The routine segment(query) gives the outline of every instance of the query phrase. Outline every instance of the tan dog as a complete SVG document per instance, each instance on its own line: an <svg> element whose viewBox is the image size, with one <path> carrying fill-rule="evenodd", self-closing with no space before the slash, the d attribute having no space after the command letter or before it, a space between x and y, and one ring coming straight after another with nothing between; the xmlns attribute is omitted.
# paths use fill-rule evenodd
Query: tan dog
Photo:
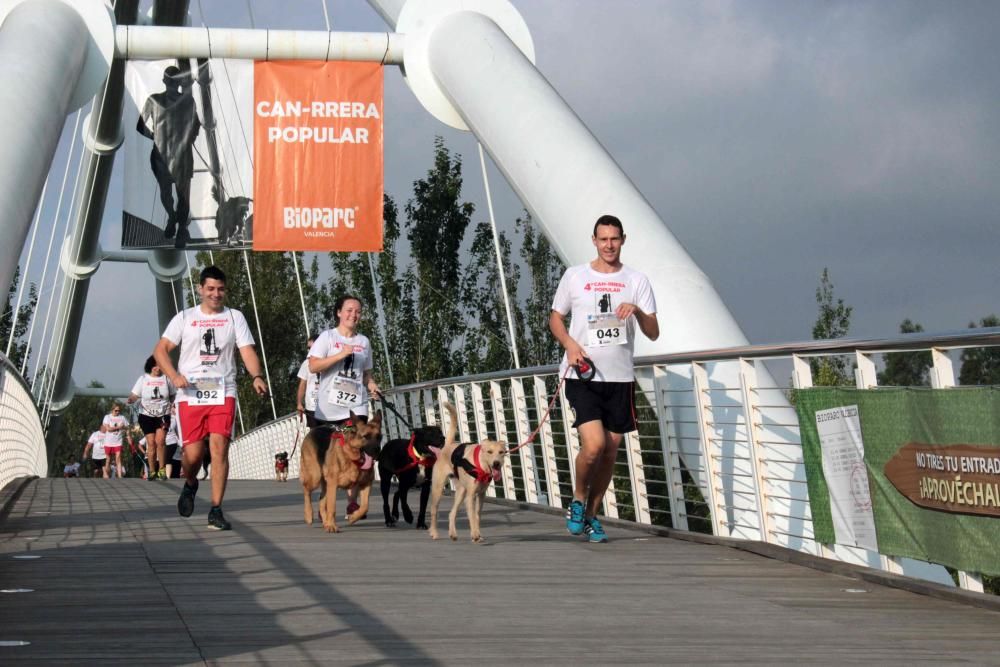
<svg viewBox="0 0 1000 667"><path fill-rule="evenodd" d="M437 511L445 484L450 477L456 479L456 492L449 518L449 537L457 542L456 520L459 507L464 502L469 519L472 542L478 543L483 540L480 529L480 518L483 498L490 483L499 480L502 460L507 450L504 444L496 441L486 440L476 445L456 444L457 414L455 408L447 401L444 406L452 417L444 446L435 464L432 477L430 533L432 539L438 539L437 522Z"/></svg>
<svg viewBox="0 0 1000 667"><path fill-rule="evenodd" d="M381 439L381 428L382 416L380 411L366 423L360 423L352 412L350 421L355 425L339 430L325 426L315 428L303 439L300 469L300 478L304 493L304 516L306 524L312 525L314 515L312 503L312 491L320 487L319 512L325 531L336 533L340 530L336 523L336 489L349 489L357 485L359 489L359 508L348 516L349 525L354 524L367 513L371 487L374 476L374 458L361 450L366 447L377 446Z"/></svg>

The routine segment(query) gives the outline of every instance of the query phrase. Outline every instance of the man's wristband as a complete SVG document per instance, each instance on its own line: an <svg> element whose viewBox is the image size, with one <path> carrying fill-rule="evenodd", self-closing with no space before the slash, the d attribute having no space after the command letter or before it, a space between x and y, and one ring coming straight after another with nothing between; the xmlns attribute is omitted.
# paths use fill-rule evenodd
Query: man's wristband
<svg viewBox="0 0 1000 667"><path fill-rule="evenodd" d="M253 380L259 379L258 378L266 381L266 379L264 375L259 374L253 376Z"/></svg>

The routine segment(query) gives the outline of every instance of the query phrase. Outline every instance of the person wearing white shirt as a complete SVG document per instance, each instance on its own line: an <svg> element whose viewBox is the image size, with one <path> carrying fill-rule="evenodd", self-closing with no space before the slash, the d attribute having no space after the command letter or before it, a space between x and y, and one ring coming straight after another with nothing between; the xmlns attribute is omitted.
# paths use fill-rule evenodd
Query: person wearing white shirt
<svg viewBox="0 0 1000 667"><path fill-rule="evenodd" d="M213 467L211 479L211 507L208 517L209 527L221 530L231 530L231 525L224 517L221 506L228 478L228 452L235 416L236 388L236 370L235 356L238 351L246 369L253 377L253 388L260 395L267 394L267 386L254 345L254 340L243 313L225 306L226 278L223 270L210 265L201 272L198 290L201 303L176 315L168 325L154 351L156 363L177 389L177 415L182 439L184 484L177 504L179 515L191 517L198 485L197 475L207 448L210 453ZM179 364L174 366L169 354L180 346Z"/></svg>
<svg viewBox="0 0 1000 667"><path fill-rule="evenodd" d="M106 468L106 455L104 447L104 442L105 436L103 423L97 431L93 432L88 439L81 458L85 460L89 452L92 462L92 469L91 476L96 478L99 474L104 478L108 478L108 472Z"/></svg>
<svg viewBox="0 0 1000 667"><path fill-rule="evenodd" d="M121 413L121 405L113 402L111 412L103 418L103 423L105 436L104 441L104 447L107 458L107 468L111 468L111 462L113 456L118 479L123 477L123 470L121 456L123 444L123 435L127 435L129 426L128 421Z"/></svg>
<svg viewBox="0 0 1000 667"><path fill-rule="evenodd" d="M129 404L139 401L138 423L144 435L144 439L147 443L146 457L149 470L147 480L166 479L164 467L166 429L169 425L172 400L176 390L173 385L156 364L154 357L150 356L145 363L144 374L137 379L127 400Z"/></svg>
<svg viewBox="0 0 1000 667"><path fill-rule="evenodd" d="M306 425L310 428L315 427L315 412L319 390L319 384L320 378L319 374L310 372L308 355L301 365L297 374L299 381L297 391L297 412L300 420L305 419ZM307 356L315 341L315 336L310 336L307 341Z"/></svg>
<svg viewBox="0 0 1000 667"><path fill-rule="evenodd" d="M578 429L580 449L575 462L574 498L567 513L567 529L572 535L588 534L591 542L607 542L607 537L596 515L613 475L617 452L625 433L635 431L633 349L637 329L650 340L657 340L659 333L655 299L648 278L643 274L622 264L620 256L625 237L621 221L615 216L603 215L595 222L592 239L598 257L588 263L568 268L562 277L553 300L549 323L552 334L566 351L560 367L561 377L565 377L565 394L576 416L574 426ZM595 369L592 379L587 380L586 366ZM571 316L570 329L566 327L564 317Z"/></svg>
<svg viewBox="0 0 1000 667"><path fill-rule="evenodd" d="M357 331L362 315L362 305L360 299L351 295L343 295L335 303L335 327L321 333L310 349L308 360L308 370L320 376L315 415L316 425L339 428L349 425L352 412L358 421L367 422L369 396L380 397L380 390L373 376L372 348L369 339ZM357 510L355 499L356 489L348 490L348 514ZM378 450L366 453L377 456Z"/></svg>
<svg viewBox="0 0 1000 667"><path fill-rule="evenodd" d="M171 404L171 419L165 435L165 440L164 457L166 473L166 478L171 479L175 478L174 472L175 468L175 462L179 460L180 451L179 440L178 421L176 417L176 404ZM179 470L179 463L177 467Z"/></svg>

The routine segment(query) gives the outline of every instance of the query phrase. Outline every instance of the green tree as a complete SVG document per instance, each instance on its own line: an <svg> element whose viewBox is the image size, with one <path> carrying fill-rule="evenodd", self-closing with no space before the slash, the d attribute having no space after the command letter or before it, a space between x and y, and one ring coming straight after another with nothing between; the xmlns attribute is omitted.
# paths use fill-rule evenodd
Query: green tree
<svg viewBox="0 0 1000 667"><path fill-rule="evenodd" d="M885 355L885 366L883 371L878 374L878 385L883 386L929 386L929 370L933 364L930 351L921 352L899 352ZM924 332L923 326L907 318L900 325L900 333L904 334Z"/></svg>
<svg viewBox="0 0 1000 667"><path fill-rule="evenodd" d="M9 290L6 302L0 315L0 353L5 351L9 340L13 337L9 359L18 369L23 365L26 358L30 359L30 351L29 342L26 338L28 327L29 319L37 304L38 298L36 286L32 283L28 289L26 298L22 297L22 304L18 309L16 326L14 326L14 307L16 302L18 285L20 281L20 267L17 266Z"/></svg>
<svg viewBox="0 0 1000 667"><path fill-rule="evenodd" d="M466 330L464 344L465 373L476 373L513 368L513 356L510 348L509 331L491 225L484 221L475 227L470 253L470 258L464 273L462 297L472 321ZM498 235L501 252L502 263L509 293L516 296L520 275L520 268L511 261L511 242L501 231ZM523 330L523 314L515 298L511 305L515 333ZM518 336L518 345L522 344L524 336Z"/></svg>
<svg viewBox="0 0 1000 667"><path fill-rule="evenodd" d="M560 355L559 345L551 335L548 326L549 316L554 295L565 266L543 234L539 233L530 214L526 210L523 216L515 220L515 228L521 233L521 244L520 255L526 266L529 285L524 311L524 334L519 341L522 363L527 366L533 366L558 363Z"/></svg>
<svg viewBox="0 0 1000 667"><path fill-rule="evenodd" d="M993 347L989 348L966 348L961 355L961 368L959 376L959 383L963 385L1000 385L1000 348ZM990 327L1000 327L1000 317L992 314L981 319L979 325L974 322L969 322L969 328Z"/></svg>
<svg viewBox="0 0 1000 667"><path fill-rule="evenodd" d="M407 234L414 262L413 276L417 292L415 306L421 316L413 321L416 337L415 380L441 378L462 373L462 351L457 347L466 327L459 303L461 284L459 251L475 205L461 200L462 174L461 156L450 153L440 136L434 141L434 165L425 178L415 181L413 195L405 206Z"/></svg>
<svg viewBox="0 0 1000 667"><path fill-rule="evenodd" d="M849 330L852 307L845 305L843 298L834 300L834 287L829 275L828 269L824 266L819 286L816 291L816 299L819 309L819 314L812 331L813 340L827 340L844 337ZM850 373L848 359L842 356L830 356L811 360L813 383L817 386L836 386L853 384Z"/></svg>

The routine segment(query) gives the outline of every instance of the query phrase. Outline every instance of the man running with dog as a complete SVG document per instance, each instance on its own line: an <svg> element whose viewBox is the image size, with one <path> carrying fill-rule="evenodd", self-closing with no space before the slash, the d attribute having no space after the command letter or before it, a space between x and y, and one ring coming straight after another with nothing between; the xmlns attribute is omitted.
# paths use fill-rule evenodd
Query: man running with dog
<svg viewBox="0 0 1000 667"><path fill-rule="evenodd" d="M625 237L621 221L613 215L602 215L594 224L592 239L598 256L589 263L569 267L561 278L553 302L549 325L552 334L566 351L560 366L560 375L566 377L565 394L575 413L580 447L575 463L574 498L567 513L567 529L573 535L588 534L590 542L607 542L607 536L596 515L611 481L618 450L624 434L635 430L633 355L636 327L650 340L657 340L659 333L655 300L649 280L645 275L622 264L620 256ZM572 318L568 330L564 318L568 315Z"/></svg>
<svg viewBox="0 0 1000 667"><path fill-rule="evenodd" d="M342 428L349 425L352 412L358 420L367 422L369 395L380 397L380 390L373 376L373 361L371 344L366 336L358 332L358 325L362 316L362 305L360 299L351 295L343 295L335 303L335 327L321 333L311 348L307 359L309 373L319 374L319 384L315 413L315 425ZM348 515L356 510L355 488L348 491ZM374 457L378 455L378 450L365 452Z"/></svg>
<svg viewBox="0 0 1000 667"><path fill-rule="evenodd" d="M246 369L253 377L253 388L260 395L267 394L267 385L254 347L255 343L243 313L225 306L226 278L222 270L210 265L201 272L199 289L200 304L177 314L168 325L154 351L156 363L177 389L177 418L183 446L182 467L186 480L177 504L179 515L191 517L199 484L197 476L207 447L211 455L213 470L211 478L211 508L207 518L209 527L221 530L231 530L231 525L224 517L221 506L228 478L228 451L234 423L236 402L236 373L235 354L238 350ZM170 354L178 345L181 349L177 368L173 365Z"/></svg>

